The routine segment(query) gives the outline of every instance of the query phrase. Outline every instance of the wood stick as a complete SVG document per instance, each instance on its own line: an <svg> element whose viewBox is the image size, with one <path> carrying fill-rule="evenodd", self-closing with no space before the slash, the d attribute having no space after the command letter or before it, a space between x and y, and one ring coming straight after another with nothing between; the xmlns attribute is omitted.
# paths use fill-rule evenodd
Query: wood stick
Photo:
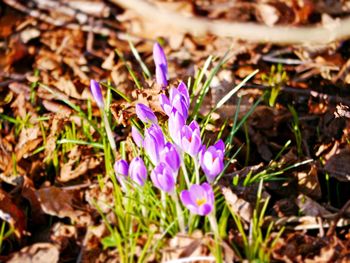
<svg viewBox="0 0 350 263"><path fill-rule="evenodd" d="M339 40L344 39L350 36L350 18L336 20L335 23L329 26L313 26L301 27L279 26L269 27L269 26L252 23L231 22L219 20L212 20L200 18L184 16L178 13L159 8L152 4L146 0L109 0L121 7L134 11L147 20L162 27L175 28L178 32L185 33L189 33L197 36L209 33L221 37L232 37L255 42L266 42L282 44L303 44L307 43L312 44L324 44ZM173 33L170 30L169 34Z"/></svg>

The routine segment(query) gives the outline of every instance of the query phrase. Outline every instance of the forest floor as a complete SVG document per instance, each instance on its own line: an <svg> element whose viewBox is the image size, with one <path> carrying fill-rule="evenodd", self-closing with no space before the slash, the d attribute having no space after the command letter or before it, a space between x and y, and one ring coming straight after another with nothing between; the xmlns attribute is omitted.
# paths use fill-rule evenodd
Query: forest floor
<svg viewBox="0 0 350 263"><path fill-rule="evenodd" d="M127 1L84 1L4 0L0 6L0 261L17 262L160 262L203 256L203 261L212 260L214 239L206 219L199 218L195 229L186 233L167 232L154 219L148 227L152 233L139 226L148 222L133 217L129 223L134 235L125 234L120 228L124 206L119 205L109 169L115 160L122 157L130 160L136 150L131 138L131 124L136 120L135 105L140 102L147 103L161 121L165 119L157 97L162 91L155 82L152 48L157 40L166 52L170 88L183 81L188 85L192 98L191 110L195 111L197 102L200 107L196 116L206 134L201 139L213 143L218 137L227 142L225 157L226 170L215 184L221 248L224 261L319 262L350 262L350 39L336 33L345 27L350 11L349 1L244 1L206 0L142 1L131 9ZM90 93L90 78L99 81L108 104L108 114L118 151L116 156L111 155L102 132L101 114ZM319 29L318 34L301 35L306 31L289 34L288 27ZM222 106L223 97L244 80L244 84ZM236 34L224 28L239 22ZM261 32L251 31L250 23L261 26ZM204 87L209 87L202 101L198 100ZM281 38L276 37L270 30L279 28ZM116 233L126 239L118 242ZM216 21L223 24L212 28Z"/></svg>

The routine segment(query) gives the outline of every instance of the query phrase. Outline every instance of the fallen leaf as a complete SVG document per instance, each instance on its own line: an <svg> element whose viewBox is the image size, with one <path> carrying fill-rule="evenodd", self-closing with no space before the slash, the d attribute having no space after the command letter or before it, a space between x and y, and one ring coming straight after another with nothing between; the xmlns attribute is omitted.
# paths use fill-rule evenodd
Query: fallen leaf
<svg viewBox="0 0 350 263"><path fill-rule="evenodd" d="M325 167L324 167L327 172L329 172L330 176L333 177L342 182L349 182L350 180L350 150L346 149L344 149L337 154L332 156L326 163Z"/></svg>
<svg viewBox="0 0 350 263"><path fill-rule="evenodd" d="M101 162L97 159L92 157L82 155L81 151L80 151L78 146L75 146L70 152L68 156L69 158L68 162L64 164L61 168L60 174L57 180L61 182L67 182L71 180L73 180L86 173L88 170L96 168Z"/></svg>
<svg viewBox="0 0 350 263"><path fill-rule="evenodd" d="M298 182L298 187L301 193L302 193L313 198L318 199L322 197L321 187L318 178L317 168L314 164L310 166L310 170L307 172L297 172Z"/></svg>
<svg viewBox="0 0 350 263"><path fill-rule="evenodd" d="M36 196L40 203L42 210L47 214L61 218L67 217L73 220L73 221L77 219L79 210L78 212L73 209L73 196L71 192L63 190L57 187L53 186L52 187L48 187L40 189L36 191Z"/></svg>
<svg viewBox="0 0 350 263"><path fill-rule="evenodd" d="M246 222L250 222L250 221L252 217L252 208L250 203L240 198L234 193L233 194L232 190L226 187L222 187L222 192L227 203L230 208L234 213L240 217Z"/></svg>
<svg viewBox="0 0 350 263"><path fill-rule="evenodd" d="M316 202L314 201L310 198L302 194L301 194L297 197L296 202L300 210L303 214L307 216L322 217L332 214L329 211Z"/></svg>
<svg viewBox="0 0 350 263"><path fill-rule="evenodd" d="M264 4L260 3L261 4L258 4L256 9L257 17L261 19L258 20L262 20L266 25L271 26L272 26L277 23L279 19L279 15L280 15L278 11L275 7L268 4Z"/></svg>
<svg viewBox="0 0 350 263"><path fill-rule="evenodd" d="M19 238L23 235L26 228L26 217L22 210L17 207L12 201L10 196L4 191L0 188L0 218L5 221L9 223L14 229L16 236Z"/></svg>
<svg viewBox="0 0 350 263"><path fill-rule="evenodd" d="M33 262L38 263L55 263L59 261L59 252L58 248L54 245L50 243L37 243L23 248L18 252L16 252L12 254L7 262L10 263L31 263Z"/></svg>

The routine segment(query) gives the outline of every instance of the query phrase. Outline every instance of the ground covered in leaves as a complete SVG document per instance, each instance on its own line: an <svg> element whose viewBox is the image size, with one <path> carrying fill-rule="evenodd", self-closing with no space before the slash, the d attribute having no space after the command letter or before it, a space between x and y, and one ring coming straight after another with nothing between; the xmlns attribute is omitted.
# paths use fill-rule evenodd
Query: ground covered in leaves
<svg viewBox="0 0 350 263"><path fill-rule="evenodd" d="M156 39L162 44L168 59L170 85L175 85L181 80L196 79L209 56L214 58L203 78L203 83L209 76L209 72L228 51L227 60L211 82L210 89L200 110L200 116L206 116L229 91L255 70L260 70L232 98L213 113L206 128L207 140L215 140L219 132L224 140L231 135L233 125L251 114L235 133L232 142L233 150L227 153L225 161L231 163L219 182L220 190L228 207L237 215L226 222L222 247L226 262L238 261L249 258L242 235L237 226L237 218L247 234L250 230L255 213L259 181L263 179L262 196L269 201L259 226L265 235L270 222L274 222L271 239L283 228L281 236L272 244L267 241L271 262L350 262L350 109L350 40L344 39L322 44L264 44L216 36L214 32L198 36L174 28L170 30L143 18L132 10L108 1L25 1L5 0L0 5L0 229L0 260L12 262L109 262L119 261L116 248L104 248L101 242L109 233L100 213L113 222L113 212L107 204L113 203L112 184L105 172L103 149L98 132L84 123L84 115L97 121L101 115L91 98L89 87L90 78L101 81L116 89L110 107L115 142L131 151L130 119L135 117L135 103L147 101L158 116L162 116L157 97L160 91L153 79L144 78L142 68L132 52L134 46L139 53L142 60L154 75L152 47ZM158 8L192 17L225 21L254 22L272 27L278 25L305 26L329 26L350 13L349 1L251 1L184 1L151 1ZM197 255L209 255L210 236L197 230L191 235L163 236L157 232L154 238L164 238L163 249L148 251L148 260L154 262L164 261ZM138 247L143 247L149 237L140 234L134 253L134 261L140 256ZM130 74L130 69L135 73L139 83ZM230 159L239 147L238 155Z"/></svg>

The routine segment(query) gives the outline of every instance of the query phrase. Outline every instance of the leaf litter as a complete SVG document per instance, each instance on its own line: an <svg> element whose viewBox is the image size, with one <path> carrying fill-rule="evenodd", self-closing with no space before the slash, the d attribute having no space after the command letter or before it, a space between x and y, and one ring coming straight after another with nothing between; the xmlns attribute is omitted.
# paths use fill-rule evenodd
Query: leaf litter
<svg viewBox="0 0 350 263"><path fill-rule="evenodd" d="M236 131L233 141L241 150L220 181L220 187L227 204L248 226L257 203L258 184L250 179L256 175L264 177L263 196L269 199L264 226L270 221L275 221L274 235L278 232L278 227L286 227L272 251L271 259L289 262L345 262L349 257L349 221L350 211L346 204L350 200L348 163L350 123L347 111L350 105L349 78L350 41L345 39L317 45L284 45L262 44L209 34L197 36L185 32L176 27L172 30L159 25L156 31L152 19L147 21L134 10L126 9L111 2L93 1L79 5L57 1L53 10L51 1L22 1L6 0L0 19L0 52L5 59L0 65L0 137L1 219L13 229L16 240L8 236L2 244L1 257L11 262L57 262L64 258L79 258L85 261L93 253L95 263L118 260L116 251L101 248L101 240L107 236L108 232L96 209L96 203L109 220L113 223L113 185L104 175L105 169L102 159L91 145L59 144L68 133L76 142L88 135L95 139L98 133L90 124L89 131L83 131L84 121L65 101L73 103L97 116L97 109L86 106L91 99L88 88L90 78L101 80L117 89L120 95L113 93L112 113L116 123L113 130L118 143L129 136L130 119L135 116L134 105L138 102L147 102L160 116L160 109L156 98L160 91L151 80L144 80L142 70L133 56L128 43L130 38L152 73L152 44L149 40L158 37L164 42L169 64L170 84L176 84L180 80L196 74L210 55L221 57L230 47L233 52L224 67L214 78L200 113L205 116L241 80L256 69L261 71L222 107L212 114L209 127L214 135L218 132L217 127L227 123L223 133L228 137L234 122L234 113L238 110L238 122L252 108L255 101L266 92L271 97L272 87L278 87L277 103L272 107L265 103L256 107L246 123ZM229 22L256 22L272 27L279 25L336 27L337 19L350 14L347 1L269 1L155 1L151 2L160 8L194 18L213 19ZM163 261L196 256L211 256L210 247L213 238L197 231L191 236L164 237ZM224 249L227 262L240 259L229 242L237 243L239 253L243 250L242 237L232 220L228 223ZM285 82L268 84L265 79L271 72L271 66L281 64L288 77ZM125 59L145 88L141 91L137 89L124 63L115 53L115 49L122 53ZM44 226L50 237L42 238L35 229ZM295 119L288 105L292 105L298 114ZM310 165L292 166L313 159ZM132 99L131 103L125 102L120 94ZM268 180L270 175L275 173L278 180ZM238 185L231 185L235 178L239 178ZM51 93L37 82L51 88ZM152 256L154 263L160 258ZM132 147L127 143L127 149L132 151Z"/></svg>

